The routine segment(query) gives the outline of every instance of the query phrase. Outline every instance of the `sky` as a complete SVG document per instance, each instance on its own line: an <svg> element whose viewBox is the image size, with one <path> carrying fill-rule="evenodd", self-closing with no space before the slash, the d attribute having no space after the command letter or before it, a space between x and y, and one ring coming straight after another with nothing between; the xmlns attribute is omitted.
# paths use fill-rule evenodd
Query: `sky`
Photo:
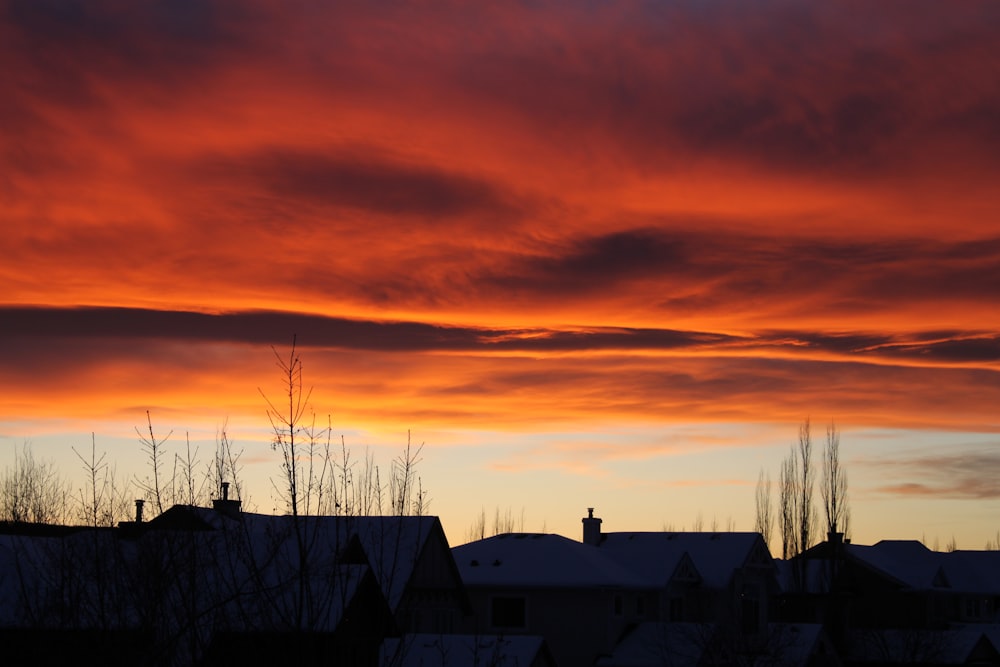
<svg viewBox="0 0 1000 667"><path fill-rule="evenodd" d="M265 398L282 392L277 360L295 339L314 410L359 458L368 452L387 467L410 439L424 445L418 472L452 544L462 543L479 513L512 512L520 528L578 537L586 507L595 507L606 531L754 527L753 493L761 470L773 479L807 418L818 450L832 421L840 431L856 543L906 537L981 549L1000 529L1000 5L994 2L834 2L709 0L630 2L349 3L249 0L3 0L0 5L0 462L8 466L25 442L79 486L81 450L104 450L126 476L141 477L144 462L137 432L149 417L177 454L189 439L206 462L223 427L242 451L249 501L261 511L282 510L270 482L281 472L269 440Z"/></svg>

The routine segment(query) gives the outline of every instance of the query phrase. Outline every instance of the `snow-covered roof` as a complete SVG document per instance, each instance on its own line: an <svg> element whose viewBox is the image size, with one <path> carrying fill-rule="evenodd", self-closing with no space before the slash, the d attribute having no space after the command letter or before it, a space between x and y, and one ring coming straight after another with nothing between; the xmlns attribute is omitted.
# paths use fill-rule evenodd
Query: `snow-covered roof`
<svg viewBox="0 0 1000 667"><path fill-rule="evenodd" d="M856 663L890 663L955 665L968 664L975 652L984 650L996 656L996 647L989 635L982 627L966 626L941 630L922 629L918 630L888 629L856 630L850 633L846 659Z"/></svg>
<svg viewBox="0 0 1000 667"><path fill-rule="evenodd" d="M190 506L176 506L148 523L149 527L157 527L159 523L180 523L174 515L183 513L192 521L199 521L212 528L244 540L253 545L256 562L285 558L297 560L299 556L288 551L297 549L296 525L310 558L332 561L342 560L345 551L356 539L392 610L396 609L428 539L436 534L445 540L439 519L433 516L300 516L296 519L288 515L270 515L244 512L234 518L210 509Z"/></svg>
<svg viewBox="0 0 1000 667"><path fill-rule="evenodd" d="M771 568L773 560L758 532L616 532L603 534L599 549L621 565L639 574L647 583L658 587L666 584L674 575L677 565L681 563L685 554L689 557L703 584L710 588L723 588L729 584L735 570L751 563Z"/></svg>
<svg viewBox="0 0 1000 667"><path fill-rule="evenodd" d="M768 634L766 642L768 647L774 658L774 662L789 667L806 667L824 639L823 626L817 623L770 623L767 630Z"/></svg>
<svg viewBox="0 0 1000 667"><path fill-rule="evenodd" d="M931 550L918 541L908 540L884 540L872 545L847 544L842 546L844 556L873 569L904 588L916 591L945 590L957 593L970 593L1000 596L1000 551L968 551L940 552ZM810 590L823 591L829 584L829 578L820 579L826 572L823 562L829 559L825 557L804 559ZM794 572L801 577L803 565L800 561L798 573L792 564L779 564L779 571L787 575ZM788 576L781 576L782 580L788 580Z"/></svg>
<svg viewBox="0 0 1000 667"><path fill-rule="evenodd" d="M597 667L659 667L663 665L670 665L676 667L695 667L700 664L703 653L712 640L715 629L713 624L691 623L644 622L634 627L621 638L610 655L599 658L596 663Z"/></svg>
<svg viewBox="0 0 1000 667"><path fill-rule="evenodd" d="M540 636L524 635L496 636L482 635L410 634L398 639L394 638L386 639L382 646L379 665L390 665L394 667L424 667L432 665L439 667L528 667L536 663L547 664L548 660L544 640Z"/></svg>
<svg viewBox="0 0 1000 667"><path fill-rule="evenodd" d="M484 585L534 587L607 587L640 588L649 587L646 581L608 556L603 549L572 540L555 534L509 533L473 542L453 548L452 552L464 583L468 586Z"/></svg>
<svg viewBox="0 0 1000 667"><path fill-rule="evenodd" d="M884 540L870 546L852 544L844 545L846 554L871 566L897 580L907 587L920 590L932 588L942 564L941 553L930 550L919 541L911 540Z"/></svg>
<svg viewBox="0 0 1000 667"><path fill-rule="evenodd" d="M994 596L1000 596L1000 551L958 551L942 554L944 576L950 589L957 592L972 593Z"/></svg>
<svg viewBox="0 0 1000 667"><path fill-rule="evenodd" d="M611 655L600 658L596 663L598 667L656 667L667 665L679 667L704 664L705 652L716 652L725 647L732 649L738 646L728 646L725 638L719 636L720 627L711 623L680 623L646 622L639 625L625 634L615 647ZM761 664L778 664L790 667L806 667L824 637L821 624L791 623L772 623L767 626L767 633L754 648L754 658Z"/></svg>

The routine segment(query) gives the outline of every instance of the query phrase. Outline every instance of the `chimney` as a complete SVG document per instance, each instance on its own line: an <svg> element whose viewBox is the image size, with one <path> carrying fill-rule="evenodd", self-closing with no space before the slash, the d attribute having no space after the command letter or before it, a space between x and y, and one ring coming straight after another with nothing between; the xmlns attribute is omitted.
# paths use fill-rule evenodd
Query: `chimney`
<svg viewBox="0 0 1000 667"><path fill-rule="evenodd" d="M143 519L143 510L144 500L140 499L136 499L135 502L136 511L135 514L135 523L142 523Z"/></svg>
<svg viewBox="0 0 1000 667"><path fill-rule="evenodd" d="M594 508L588 508L588 516L582 520L583 526L583 543L595 546L599 545L601 541L601 527L602 519L593 517Z"/></svg>
<svg viewBox="0 0 1000 667"><path fill-rule="evenodd" d="M241 501L237 499L229 499L229 492L230 482L221 482L221 488L222 498L213 500L213 509L218 512L231 518L236 518L240 515L241 509Z"/></svg>

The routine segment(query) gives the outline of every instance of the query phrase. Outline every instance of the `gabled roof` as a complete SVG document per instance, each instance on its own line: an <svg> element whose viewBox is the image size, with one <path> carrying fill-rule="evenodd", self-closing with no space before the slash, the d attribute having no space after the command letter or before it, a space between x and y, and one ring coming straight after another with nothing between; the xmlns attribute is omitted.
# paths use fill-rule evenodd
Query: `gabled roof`
<svg viewBox="0 0 1000 667"><path fill-rule="evenodd" d="M550 665L554 664L543 637L529 635L510 635L506 636L472 635L410 634L397 639L388 639L383 643L380 663L397 667L424 667L432 665L442 667L461 667L480 666L501 667L530 667L534 665Z"/></svg>
<svg viewBox="0 0 1000 667"><path fill-rule="evenodd" d="M936 664L940 665L985 664L995 664L1000 655L990 635L980 626L958 627L940 630L923 629L919 630L893 629L854 630L849 636L847 659L855 663L898 664Z"/></svg>
<svg viewBox="0 0 1000 667"><path fill-rule="evenodd" d="M866 546L853 544L843 545L847 555L861 561L901 582L907 587L920 590L932 588L941 566L940 553L930 550L919 541L911 540L882 540L874 545Z"/></svg>
<svg viewBox="0 0 1000 667"><path fill-rule="evenodd" d="M752 532L619 532L603 534L599 549L624 567L635 571L649 584L659 587L664 585L674 577L686 553L705 586L712 588L725 588L729 583L735 570L750 565L773 568L773 560L760 535Z"/></svg>
<svg viewBox="0 0 1000 667"><path fill-rule="evenodd" d="M992 595L1000 595L1000 551L965 551L941 552L930 550L920 542L907 540L883 540L871 546L847 545L847 553L900 580L907 586L915 590L945 589L953 592Z"/></svg>
<svg viewBox="0 0 1000 667"><path fill-rule="evenodd" d="M606 587L639 588L648 587L648 582L611 558L602 549L553 534L509 533L465 544L451 549L463 581L469 586L485 585L558 588L563 587Z"/></svg>
<svg viewBox="0 0 1000 667"><path fill-rule="evenodd" d="M769 623L768 628L768 637L767 641L777 663L789 667L806 667L817 653L829 655L833 650L823 630L823 625L816 623Z"/></svg>
<svg viewBox="0 0 1000 667"><path fill-rule="evenodd" d="M351 562L370 566L392 610L396 611L421 554L429 539L441 539L447 552L447 541L437 516L301 516L297 517L244 513L232 518L206 508L186 507L185 511L212 527L243 533L249 543L255 545L256 556L259 561L292 556L287 550L297 549L298 532L310 556L343 563ZM356 549L350 554L351 546L362 548L364 559L358 558ZM148 524L156 526L158 517Z"/></svg>
<svg viewBox="0 0 1000 667"><path fill-rule="evenodd" d="M626 633L619 641L610 655L599 658L596 663L597 667L659 667L663 665L670 665L676 667L695 667L700 664L707 645L711 642L711 638L715 630L713 624L697 623L683 623L645 622L639 624Z"/></svg>
<svg viewBox="0 0 1000 667"><path fill-rule="evenodd" d="M1000 595L1000 551L966 551L940 552L931 550L916 540L884 540L872 545L845 544L838 547L844 557L878 574L887 582L900 588L916 591L932 590L989 595ZM790 576L794 569L792 562L798 563L800 577L805 571L810 591L821 592L829 587L828 570L825 565L834 554L829 543L820 543L787 564L779 563L779 569Z"/></svg>

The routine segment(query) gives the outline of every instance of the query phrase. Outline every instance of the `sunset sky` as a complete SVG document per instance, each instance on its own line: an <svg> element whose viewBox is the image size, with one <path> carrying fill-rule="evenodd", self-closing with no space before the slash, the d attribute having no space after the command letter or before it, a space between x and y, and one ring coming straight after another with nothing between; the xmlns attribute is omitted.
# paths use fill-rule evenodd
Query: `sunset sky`
<svg viewBox="0 0 1000 667"><path fill-rule="evenodd" d="M921 537L978 549L1000 529L1000 4L993 2L652 1L535 3L2 0L0 15L0 466L26 441L79 485L78 451L94 440L129 474L142 474L136 427L151 419L178 452L187 433L206 462L223 423L243 450L251 502L262 512L279 508L268 478L279 473L261 394L281 393L274 356L297 339L314 408L359 456L367 448L386 465L411 438L425 444L419 471L452 544L461 544L480 509L511 508L528 529L580 537L580 519L592 505L608 530L690 529L695 521L752 530L754 486L761 468L775 478L803 420L811 417L817 448L831 419L841 430L856 542Z"/></svg>

